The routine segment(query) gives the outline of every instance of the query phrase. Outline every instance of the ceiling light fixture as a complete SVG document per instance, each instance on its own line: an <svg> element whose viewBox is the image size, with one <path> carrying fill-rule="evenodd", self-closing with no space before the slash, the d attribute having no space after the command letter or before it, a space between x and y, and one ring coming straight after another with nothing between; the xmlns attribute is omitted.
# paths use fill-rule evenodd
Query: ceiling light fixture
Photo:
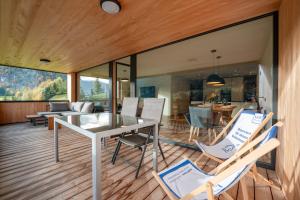
<svg viewBox="0 0 300 200"><path fill-rule="evenodd" d="M49 64L51 61L49 59L41 58L40 61L41 64Z"/></svg>
<svg viewBox="0 0 300 200"><path fill-rule="evenodd" d="M225 84L225 79L219 76L220 83L217 83L212 86L214 86L218 87L226 85ZM217 65L219 65L219 61L221 58L221 56L218 56L216 57L217 61Z"/></svg>
<svg viewBox="0 0 300 200"><path fill-rule="evenodd" d="M216 84L220 84L221 82L220 77L215 73L210 75L209 75L206 81L207 85L209 85L214 86ZM211 50L213 62L213 65L215 65L215 58L214 53L215 55L216 51L214 48L213 50Z"/></svg>
<svg viewBox="0 0 300 200"><path fill-rule="evenodd" d="M118 0L100 0L100 5L102 9L106 12L110 14L115 14L119 13L121 9L121 5Z"/></svg>
<svg viewBox="0 0 300 200"><path fill-rule="evenodd" d="M121 81L124 82L128 82L130 80L127 78L122 78Z"/></svg>

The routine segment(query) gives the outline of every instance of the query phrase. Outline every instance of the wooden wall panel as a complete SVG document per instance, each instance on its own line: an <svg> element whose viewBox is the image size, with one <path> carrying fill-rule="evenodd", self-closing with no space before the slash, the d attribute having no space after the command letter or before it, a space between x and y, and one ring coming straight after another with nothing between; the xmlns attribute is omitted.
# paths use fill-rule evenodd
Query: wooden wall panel
<svg viewBox="0 0 300 200"><path fill-rule="evenodd" d="M20 122L25 122L26 120L26 115L35 114L40 111L46 111L48 103L49 102L4 102L6 103L1 102L0 105L0 124L4 124Z"/></svg>
<svg viewBox="0 0 300 200"><path fill-rule="evenodd" d="M284 126L280 132L279 137L281 144L277 152L277 156L276 171L283 185L284 191L288 199L300 199L300 122L299 116L300 112L300 31L300 0L283 0L280 7L279 14L279 95L278 109L279 119L284 122Z"/></svg>

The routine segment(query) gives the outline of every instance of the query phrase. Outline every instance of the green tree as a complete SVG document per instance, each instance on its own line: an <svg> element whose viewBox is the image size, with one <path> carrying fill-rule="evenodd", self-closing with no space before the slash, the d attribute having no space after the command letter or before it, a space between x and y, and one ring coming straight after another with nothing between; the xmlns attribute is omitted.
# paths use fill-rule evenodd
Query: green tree
<svg viewBox="0 0 300 200"><path fill-rule="evenodd" d="M91 96L95 95L94 94L94 92L92 88L91 90Z"/></svg>
<svg viewBox="0 0 300 200"><path fill-rule="evenodd" d="M79 96L80 100L85 100L85 94L83 88L80 88L80 98Z"/></svg>
<svg viewBox="0 0 300 200"><path fill-rule="evenodd" d="M93 84L93 88L95 88L93 90L95 95L102 93L103 93L102 85L101 84L98 78Z"/></svg>

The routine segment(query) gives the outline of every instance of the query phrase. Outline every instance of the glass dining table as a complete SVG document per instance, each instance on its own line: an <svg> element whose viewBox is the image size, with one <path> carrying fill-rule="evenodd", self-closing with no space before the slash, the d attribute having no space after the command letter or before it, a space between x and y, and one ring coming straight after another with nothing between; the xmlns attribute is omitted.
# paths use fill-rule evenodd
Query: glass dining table
<svg viewBox="0 0 300 200"><path fill-rule="evenodd" d="M154 126L153 139L153 169L157 171L158 130L158 122L149 119L145 119L127 116L123 116L118 114L106 113L97 113L93 114L74 115L54 117L54 149L55 161L59 162L59 133L58 128L60 124L78 133L91 139L92 141L92 180L93 200L101 200L101 160L102 140L111 136L117 135L121 134L125 132L130 132L137 129L152 126ZM60 134L64 134L60 130Z"/></svg>

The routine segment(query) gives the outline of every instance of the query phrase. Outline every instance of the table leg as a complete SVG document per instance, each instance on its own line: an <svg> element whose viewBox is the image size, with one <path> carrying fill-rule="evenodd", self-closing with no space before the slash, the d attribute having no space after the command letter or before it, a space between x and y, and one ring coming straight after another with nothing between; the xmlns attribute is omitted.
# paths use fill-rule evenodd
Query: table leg
<svg viewBox="0 0 300 200"><path fill-rule="evenodd" d="M55 155L55 161L58 162L59 162L59 149L58 144L59 146L58 141L58 124L55 120L54 122L54 139Z"/></svg>
<svg viewBox="0 0 300 200"><path fill-rule="evenodd" d="M92 138L92 180L93 186L92 184L93 192L93 200L101 200L102 196L101 198L101 137L94 136L96 137Z"/></svg>
<svg viewBox="0 0 300 200"><path fill-rule="evenodd" d="M158 160L157 156L158 150L158 124L156 124L154 129L153 140L153 170L157 172L158 172L158 165L157 167Z"/></svg>

